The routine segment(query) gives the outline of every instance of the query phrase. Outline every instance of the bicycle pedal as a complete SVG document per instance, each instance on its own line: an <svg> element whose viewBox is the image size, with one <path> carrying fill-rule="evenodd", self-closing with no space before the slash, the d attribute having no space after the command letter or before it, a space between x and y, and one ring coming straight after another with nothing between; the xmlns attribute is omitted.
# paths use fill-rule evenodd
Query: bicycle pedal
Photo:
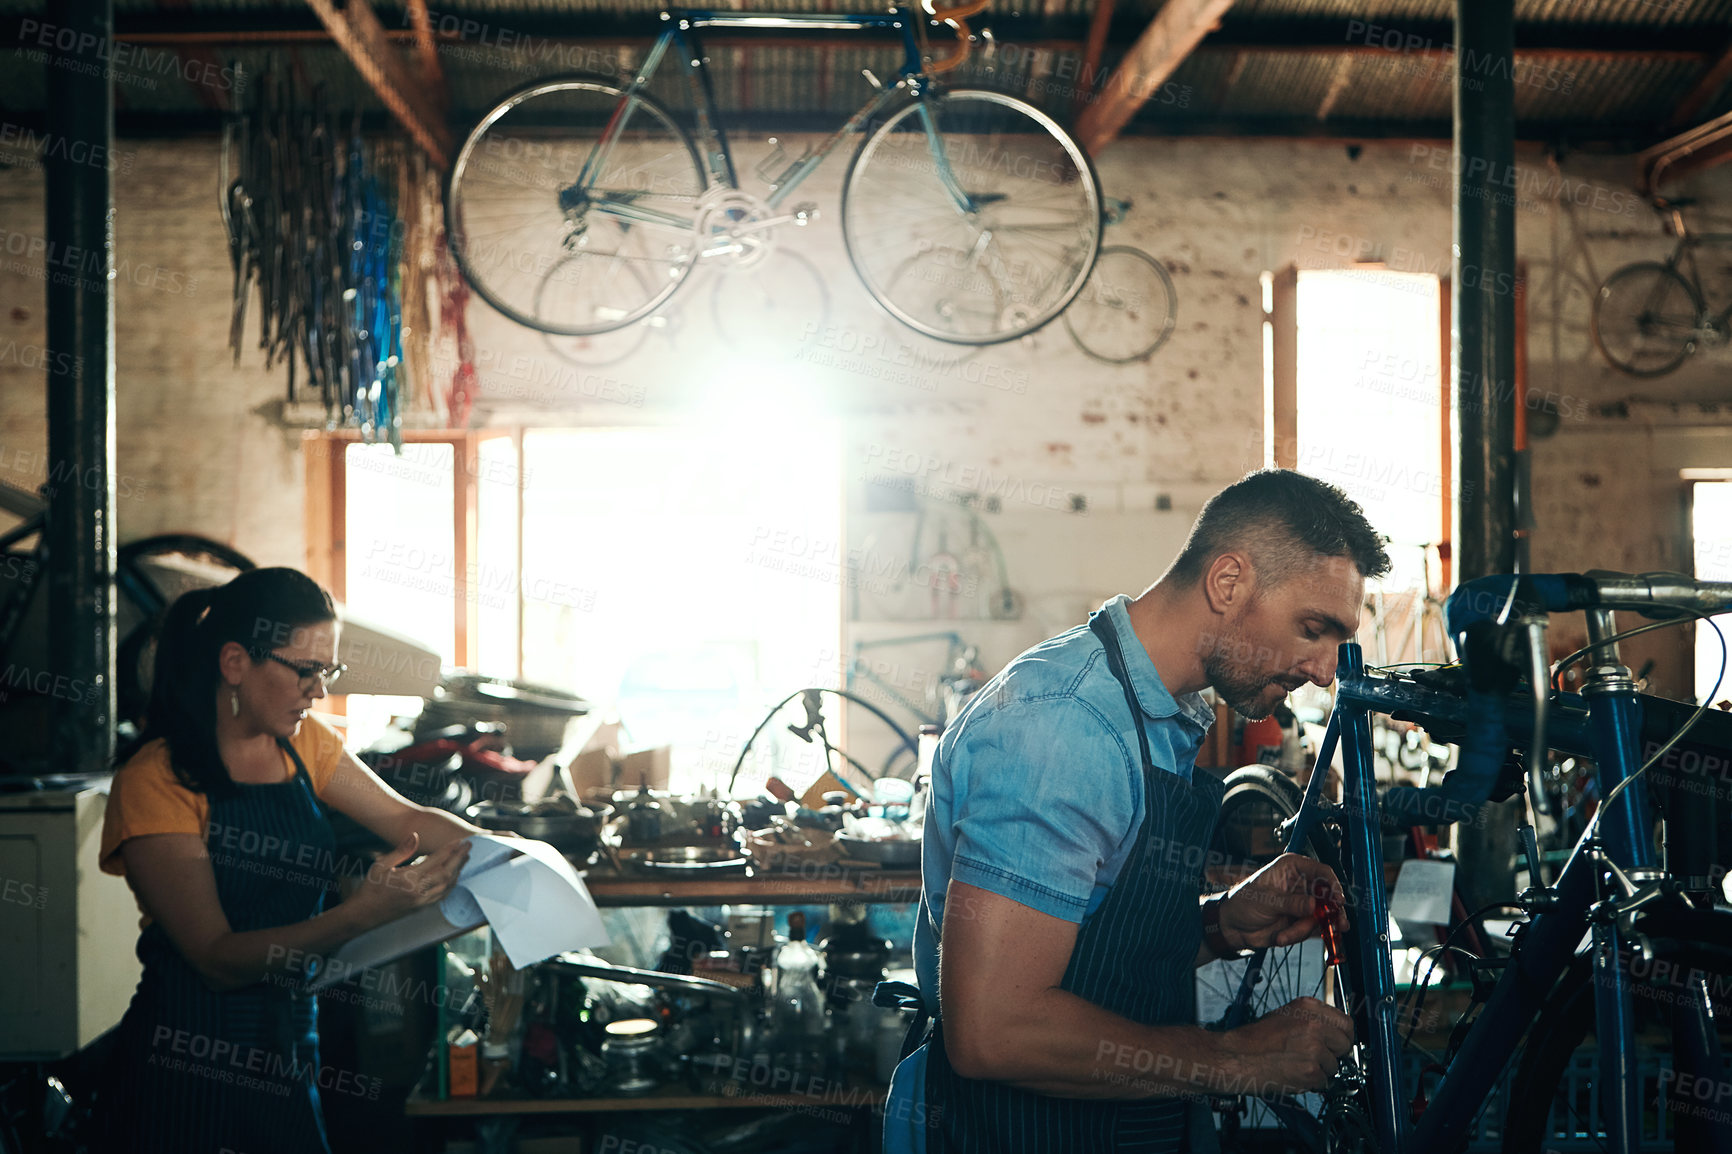
<svg viewBox="0 0 1732 1154"><path fill-rule="evenodd" d="M802 227L815 221L820 218L820 211L818 205L814 202L804 202L791 208L792 223Z"/></svg>

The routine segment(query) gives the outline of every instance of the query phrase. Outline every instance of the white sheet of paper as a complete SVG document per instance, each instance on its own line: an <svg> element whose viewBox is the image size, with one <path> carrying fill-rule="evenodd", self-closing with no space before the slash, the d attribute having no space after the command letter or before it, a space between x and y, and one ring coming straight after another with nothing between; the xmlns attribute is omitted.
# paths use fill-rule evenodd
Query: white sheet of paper
<svg viewBox="0 0 1732 1154"><path fill-rule="evenodd" d="M1402 864L1390 903L1391 916L1403 921L1420 922L1447 925L1450 919L1454 863L1449 862L1413 859Z"/></svg>
<svg viewBox="0 0 1732 1154"><path fill-rule="evenodd" d="M509 839L486 834L472 836L470 854L454 888L441 900L440 909L443 916L453 923L463 925L472 924L484 918L485 914L468 888L469 881L498 862L520 853L529 843L520 839Z"/></svg>
<svg viewBox="0 0 1732 1154"><path fill-rule="evenodd" d="M361 934L335 951L320 974L311 982L309 988L315 990L358 976L361 971L385 964L417 948L443 941L484 923L485 918L477 904L475 916L467 920L447 918L441 905L423 907L404 917Z"/></svg>
<svg viewBox="0 0 1732 1154"><path fill-rule="evenodd" d="M483 924L490 924L514 966L521 968L565 951L610 943L600 915L581 878L559 852L544 842L482 834L472 836L470 855L455 887L435 906L429 906L358 936L334 953L332 963L313 985L315 989L355 976L362 969L381 965L417 948L439 942Z"/></svg>
<svg viewBox="0 0 1732 1154"><path fill-rule="evenodd" d="M598 911L583 882L564 856L544 841L491 839L520 854L471 878L465 888L481 910L514 967L521 968L569 950L605 945L610 942Z"/></svg>

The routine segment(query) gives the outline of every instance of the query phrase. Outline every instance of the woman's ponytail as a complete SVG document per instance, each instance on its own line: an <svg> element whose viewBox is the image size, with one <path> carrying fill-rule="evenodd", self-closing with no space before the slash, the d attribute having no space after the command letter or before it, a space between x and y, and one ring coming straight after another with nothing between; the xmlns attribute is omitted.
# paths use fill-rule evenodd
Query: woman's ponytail
<svg viewBox="0 0 1732 1154"><path fill-rule="evenodd" d="M158 737L165 739L176 775L187 787L216 797L228 794L235 787L222 761L216 738L216 697L221 649L230 641L243 645L256 659L285 643L294 628L335 620L335 608L329 594L313 580L295 569L276 567L246 571L224 586L188 591L171 604L160 624L144 727L134 749Z"/></svg>

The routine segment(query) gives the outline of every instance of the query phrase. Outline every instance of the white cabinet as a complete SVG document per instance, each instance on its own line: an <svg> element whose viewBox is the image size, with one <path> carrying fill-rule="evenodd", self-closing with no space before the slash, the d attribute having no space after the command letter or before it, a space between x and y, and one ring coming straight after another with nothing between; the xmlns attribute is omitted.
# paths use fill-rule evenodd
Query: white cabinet
<svg viewBox="0 0 1732 1154"><path fill-rule="evenodd" d="M107 795L99 789L0 794L0 1060L51 1060L70 1055L120 1021L134 991L141 970L135 953L140 913L124 880L99 872L98 855Z"/></svg>

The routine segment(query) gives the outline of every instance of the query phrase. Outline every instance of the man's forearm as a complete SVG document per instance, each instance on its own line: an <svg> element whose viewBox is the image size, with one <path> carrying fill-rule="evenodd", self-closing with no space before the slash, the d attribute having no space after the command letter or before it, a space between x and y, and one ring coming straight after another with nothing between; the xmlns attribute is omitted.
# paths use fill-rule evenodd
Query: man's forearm
<svg viewBox="0 0 1732 1154"><path fill-rule="evenodd" d="M1238 1076L1237 1062L1219 1035L1194 1026L1143 1026L1060 989L1054 988L995 1024L987 1067L969 1075L1008 1083L1030 1091L1057 1097L1093 1099L1140 1099L1177 1096L1225 1086Z"/></svg>

